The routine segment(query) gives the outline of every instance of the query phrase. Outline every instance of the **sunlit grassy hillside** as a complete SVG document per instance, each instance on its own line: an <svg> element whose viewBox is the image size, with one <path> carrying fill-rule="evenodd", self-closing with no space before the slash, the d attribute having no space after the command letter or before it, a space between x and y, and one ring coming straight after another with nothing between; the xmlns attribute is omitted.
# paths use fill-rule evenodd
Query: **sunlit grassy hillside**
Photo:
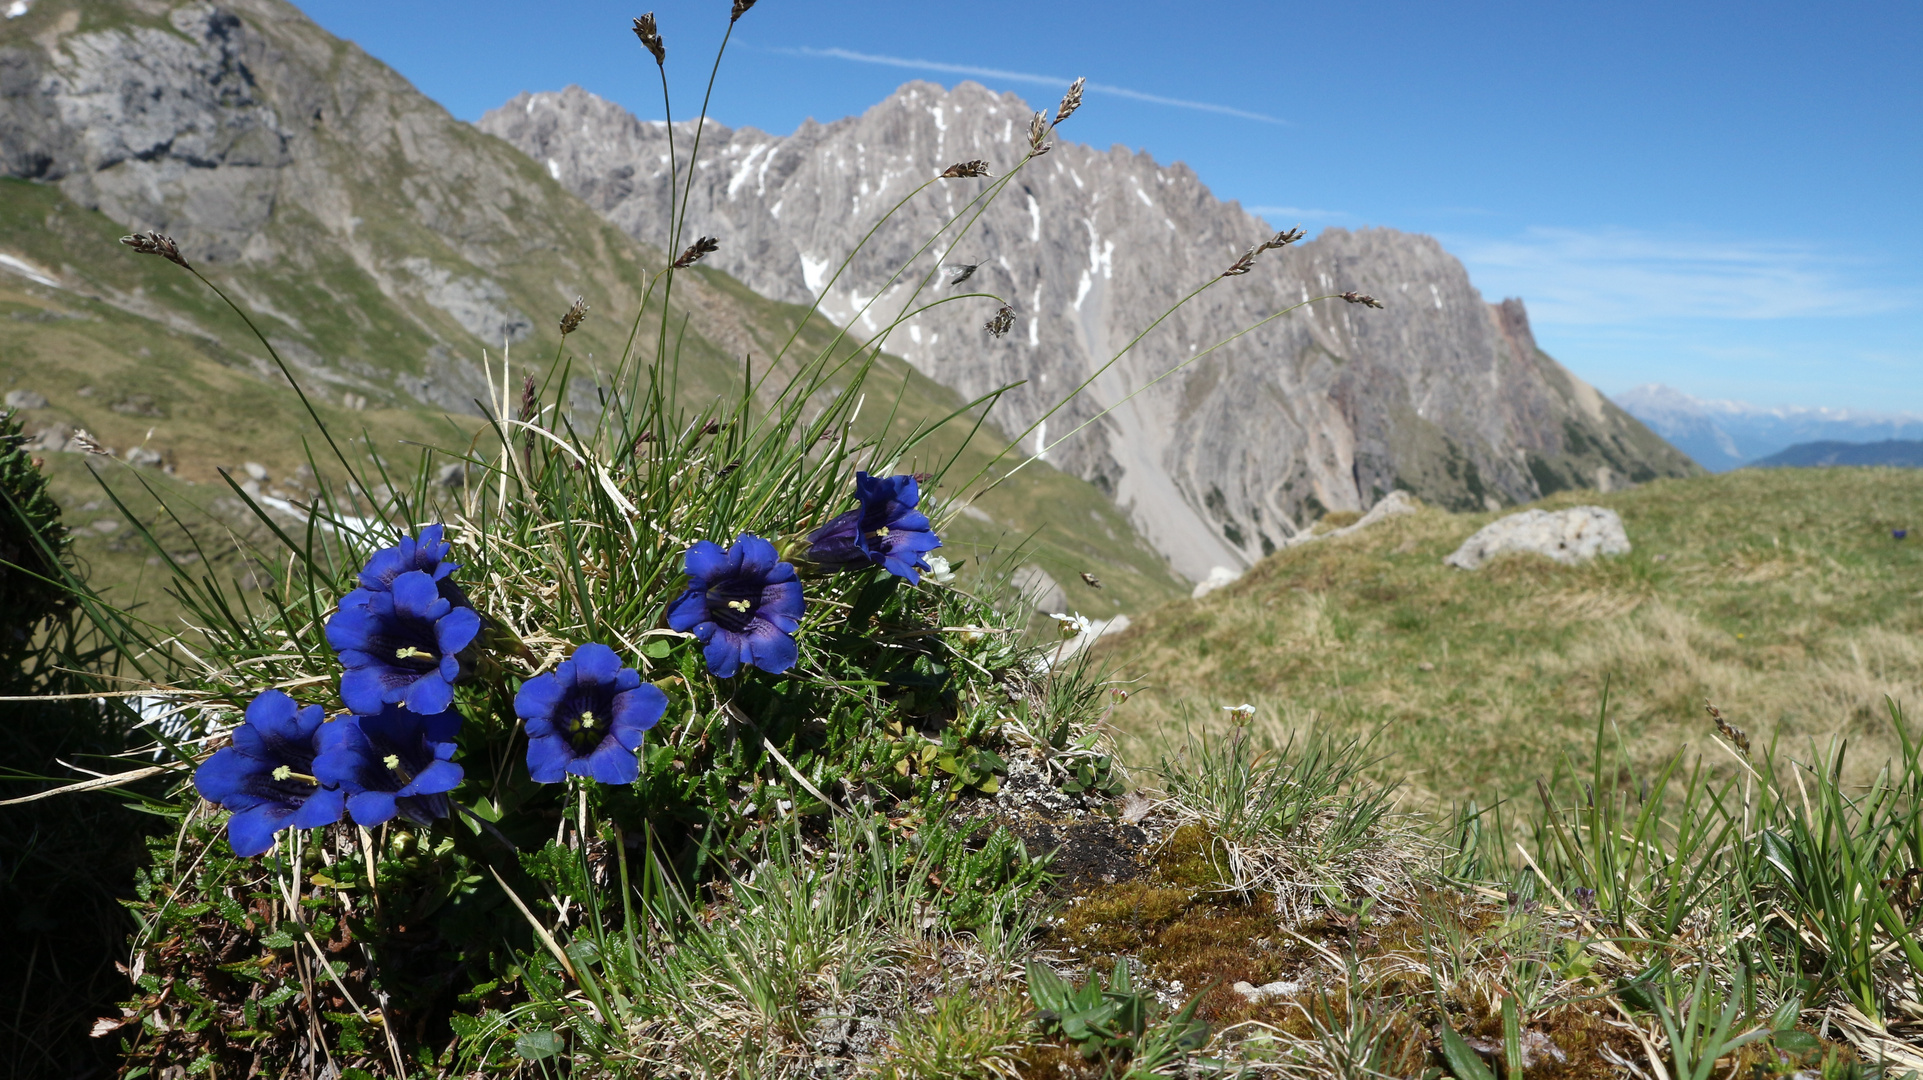
<svg viewBox="0 0 1923 1080"><path fill-rule="evenodd" d="M22 417L29 434L51 425L85 429L119 454L138 446L161 454L167 471L74 454L45 453L56 493L81 538L77 548L95 585L118 603L146 605L151 616L171 625L171 604L145 569L152 554L131 528L117 528L119 513L88 470L98 473L148 522L161 524L142 482L173 493L171 505L208 511L210 532L191 513L180 523L199 535L216 576L238 573L240 554L225 529L249 535L258 525L221 477L222 469L243 483L247 461L267 467L265 491L302 499L298 471L311 452L323 477L342 479L316 423L239 319L193 277L160 259L139 257L116 242L123 230L100 214L74 207L54 187L0 180L0 248L57 276L57 288L0 269L0 392L31 389L48 400ZM1076 606L1093 617L1138 611L1178 594L1178 582L1110 500L1085 482L1038 463L982 499L950 528L948 555L973 570L1032 564L1081 591ZM350 407L333 372L311 370L290 358L328 432L357 460L363 441L402 471L418 469L425 451L434 470L475 447L480 417L410 399L384 381L408 368L408 341L386 351L360 354L363 407ZM527 341L513 348L512 400L525 373L545 380L564 367L576 381L574 424L592 426L593 382L606 381L629 331L637 285L621 281L590 297L590 315L557 365L558 300ZM725 275L697 267L693 294L707 324L752 358L772 355L800 328L791 357L813 357L835 340L835 327L802 307L765 300ZM925 425L959 410L962 399L886 354L868 379L858 429ZM927 471L961 450L937 498L953 498L1005 443L991 423L979 430L964 416L937 434L902 468ZM740 357L689 331L670 344L683 357L677 371L692 401L739 393ZM185 552L186 532L166 522L167 541ZM1082 570L1098 575L1106 587L1098 592L1079 585ZM648 254L631 245L618 252L627 266ZM656 343L643 333L636 349L649 355ZM360 309L349 304L340 318L360 319ZM841 341L836 355L853 352L856 342ZM299 282L273 283L299 293Z"/></svg>
<svg viewBox="0 0 1923 1080"><path fill-rule="evenodd" d="M1541 502L1545 509L1596 503L1620 512L1634 553L1568 568L1534 556L1508 556L1472 573L1445 567L1440 560L1495 514L1453 515L1433 509L1272 556L1232 586L1202 599L1169 604L1102 646L1101 658L1145 687L1116 710L1112 720L1134 739L1158 742L1190 715L1219 720L1221 706L1253 702L1261 723L1280 731L1318 723L1356 732L1377 731L1383 773L1405 778L1425 801L1526 794L1569 752L1591 745L1606 684L1610 716L1636 756L1653 761L1690 742L1720 769L1731 763L1710 745L1704 701L1712 701L1762 745L1774 736L1805 757L1808 737L1847 736L1856 768L1868 771L1894 747L1882 697L1923 711L1923 471L1893 469L1759 470L1653 483L1615 494L1566 493Z"/></svg>

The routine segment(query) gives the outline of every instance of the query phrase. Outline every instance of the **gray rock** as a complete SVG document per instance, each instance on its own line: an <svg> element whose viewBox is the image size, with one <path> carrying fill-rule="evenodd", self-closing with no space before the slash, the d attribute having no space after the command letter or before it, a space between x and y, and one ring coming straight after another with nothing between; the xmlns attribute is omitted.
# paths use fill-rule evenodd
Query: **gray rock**
<svg viewBox="0 0 1923 1080"><path fill-rule="evenodd" d="M144 446L136 446L128 449L125 453L125 459L131 464L138 466L158 467L164 463L164 455L160 452Z"/></svg>
<svg viewBox="0 0 1923 1080"><path fill-rule="evenodd" d="M1195 585L1191 591L1191 598L1199 600L1210 593L1233 583L1241 577L1242 571L1234 568L1219 566L1213 566L1205 577Z"/></svg>
<svg viewBox="0 0 1923 1080"><path fill-rule="evenodd" d="M252 461L243 463L242 469L248 477L256 481L266 481L269 477L269 471L262 465Z"/></svg>
<svg viewBox="0 0 1923 1080"><path fill-rule="evenodd" d="M1035 609L1044 613L1061 610L1067 603L1067 592L1047 571L1033 564L1025 564L1014 571L1010 576L1010 584L1027 603L1032 603Z"/></svg>
<svg viewBox="0 0 1923 1080"><path fill-rule="evenodd" d="M42 409L48 406L48 400L44 395L29 389L16 389L8 392L5 397L5 405L10 409Z"/></svg>
<svg viewBox="0 0 1923 1080"><path fill-rule="evenodd" d="M1613 510L1591 505L1555 512L1533 509L1506 516L1479 530L1442 561L1447 565L1473 571L1497 555L1514 552L1535 553L1569 566L1603 554L1627 554L1632 548L1619 515Z"/></svg>
<svg viewBox="0 0 1923 1080"><path fill-rule="evenodd" d="M1278 547L1284 549L1320 540L1346 536L1367 528L1383 520L1416 512L1417 504L1404 491L1392 491L1353 524L1323 532L1304 531L1283 541ZM1242 572L1230 568L1217 566L1212 568L1205 579L1197 583L1191 591L1191 599L1199 599L1239 579Z"/></svg>
<svg viewBox="0 0 1923 1080"><path fill-rule="evenodd" d="M443 487L450 488L460 487L467 482L467 464L462 462L451 462L440 467L435 476L435 483Z"/></svg>
<svg viewBox="0 0 1923 1080"><path fill-rule="evenodd" d="M1490 497L1510 506L1561 488L1592 485L1599 465L1632 480L1693 472L1692 464L1536 348L1521 301L1485 304L1460 264L1431 238L1381 229L1325 231L1316 241L1261 255L1251 273L1217 282L1044 423L1041 418L1186 291L1213 279L1272 228L1234 204L1217 201L1189 168L1116 147L1105 151L1065 141L1028 165L966 238L914 261L906 280L934 282L918 302L970 290L1007 297L1020 318L1011 334L996 340L982 330L995 301L969 300L920 314L886 337L887 348L970 399L1017 382L993 414L1008 432L1038 426L1022 447L1030 452L1113 406L1085 432L1047 451L1048 461L1107 490L1179 573L1198 581L1217 566L1239 570L1301 533L1324 510L1364 511L1397 487L1451 510L1482 510ZM787 137L708 124L686 227L721 240L707 261L767 296L800 304L819 299L826 314L865 339L911 302L912 285L888 286L888 276L990 180L944 180L906 204L838 278L839 260L910 190L952 163L982 157L1000 175L1019 163L1031 110L1021 99L965 82L951 90L915 81L858 117L804 125ZM482 129L507 139L631 236L662 244L669 220L668 131L576 87L557 93L524 94L481 119ZM1352 290L1374 294L1388 305L1375 311L1329 299L1277 319L1125 402L1124 398L1217 341L1303 300ZM980 263L963 288L950 288L940 267Z"/></svg>
<svg viewBox="0 0 1923 1080"><path fill-rule="evenodd" d="M1253 1004L1259 1004L1265 1001L1283 999L1301 992L1303 985L1300 981L1282 981L1278 980L1258 986L1253 985L1245 981L1237 981L1230 988Z"/></svg>

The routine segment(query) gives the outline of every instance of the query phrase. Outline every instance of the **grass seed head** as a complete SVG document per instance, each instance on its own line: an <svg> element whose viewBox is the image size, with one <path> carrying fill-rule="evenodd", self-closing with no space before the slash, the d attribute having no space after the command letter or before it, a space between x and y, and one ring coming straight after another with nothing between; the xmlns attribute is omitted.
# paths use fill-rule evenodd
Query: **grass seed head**
<svg viewBox="0 0 1923 1080"><path fill-rule="evenodd" d="M953 164L940 174L940 179L985 177L990 175L989 164L984 160L976 159Z"/></svg>
<svg viewBox="0 0 1923 1080"><path fill-rule="evenodd" d="M578 329L588 308L583 297L577 297L560 321L558 327L563 338Z"/></svg>
<svg viewBox="0 0 1923 1080"><path fill-rule="evenodd" d="M1255 258L1263 249L1261 245L1257 245L1250 248L1222 273L1221 277L1237 276L1244 275L1251 270Z"/></svg>
<svg viewBox="0 0 1923 1080"><path fill-rule="evenodd" d="M1038 156L1047 152L1051 145L1046 140L1050 129L1046 113L1036 111L1032 118L1028 136L1031 156Z"/></svg>
<svg viewBox="0 0 1923 1080"><path fill-rule="evenodd" d="M84 428L75 430L70 440L86 453L92 455L112 456L112 451L104 446Z"/></svg>
<svg viewBox="0 0 1923 1080"><path fill-rule="evenodd" d="M181 254L175 240L168 236L151 231L121 237L120 242L141 254L158 255L184 268L190 268L188 263Z"/></svg>
<svg viewBox="0 0 1923 1080"><path fill-rule="evenodd" d="M756 0L734 0L731 12L731 24L741 18L747 11L753 7Z"/></svg>
<svg viewBox="0 0 1923 1080"><path fill-rule="evenodd" d="M1270 239L1260 244L1257 251L1263 251L1280 248L1299 241L1305 236L1305 231L1298 227L1294 229L1278 232Z"/></svg>
<svg viewBox="0 0 1923 1080"><path fill-rule="evenodd" d="M673 264L673 268L680 269L689 267L716 250L718 250L719 242L717 238L710 236L702 236L689 246Z"/></svg>
<svg viewBox="0 0 1923 1080"><path fill-rule="evenodd" d="M1015 319L1015 313L1009 305L1003 305L998 310L984 325L985 329L993 336L997 338L1003 337L1012 329Z"/></svg>
<svg viewBox="0 0 1923 1080"><path fill-rule="evenodd" d="M1086 81L1086 77L1078 77L1071 85L1064 95L1059 104L1054 121L1054 125L1058 125L1070 117L1080 106L1082 102L1082 96Z"/></svg>
<svg viewBox="0 0 1923 1080"><path fill-rule="evenodd" d="M1373 296L1353 291L1342 294L1341 298L1352 304L1361 304L1368 307L1379 309L1383 308L1384 304Z"/></svg>
<svg viewBox="0 0 1923 1080"><path fill-rule="evenodd" d="M663 40L658 31L655 15L651 12L633 19L633 30L643 46L651 53L660 67L665 64L665 49Z"/></svg>
<svg viewBox="0 0 1923 1080"><path fill-rule="evenodd" d="M537 388L534 376L531 373L525 376L520 398L520 410L519 419L524 422L532 420L536 413L537 399L536 400Z"/></svg>

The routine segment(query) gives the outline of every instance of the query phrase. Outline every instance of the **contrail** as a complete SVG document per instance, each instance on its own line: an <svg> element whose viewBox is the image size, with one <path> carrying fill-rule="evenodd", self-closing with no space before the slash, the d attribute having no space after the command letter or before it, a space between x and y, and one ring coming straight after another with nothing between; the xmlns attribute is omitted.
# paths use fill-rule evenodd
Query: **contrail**
<svg viewBox="0 0 1923 1080"><path fill-rule="evenodd" d="M774 47L765 51L818 58L836 59L908 69L934 71L1031 84L1066 88L1071 79L985 67L865 53L840 48ZM1087 84L1087 90L1160 105L1209 112L1272 124L1285 124L1283 120L1263 114L1224 105L1166 97L1092 81Z"/></svg>

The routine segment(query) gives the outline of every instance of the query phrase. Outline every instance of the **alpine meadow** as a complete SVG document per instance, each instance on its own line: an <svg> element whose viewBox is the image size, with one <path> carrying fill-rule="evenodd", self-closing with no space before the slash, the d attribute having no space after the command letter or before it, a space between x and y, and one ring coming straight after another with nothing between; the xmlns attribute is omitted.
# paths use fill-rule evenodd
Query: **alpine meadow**
<svg viewBox="0 0 1923 1080"><path fill-rule="evenodd" d="M284 0L21 0L0 25L0 496L0 1040L5 1077L227 1078L1383 1078L1923 1078L1923 725L1923 472L1898 466L1704 470L1541 348L1522 300L1488 303L1439 240L1386 228L1274 229L1179 165L1074 141L1116 89L1078 77L1043 109L976 83L908 83L864 114L775 136L708 115L769 4L738 0L603 26L660 94L658 121L577 87L521 94L470 125ZM711 96L681 100L682 70Z"/></svg>

